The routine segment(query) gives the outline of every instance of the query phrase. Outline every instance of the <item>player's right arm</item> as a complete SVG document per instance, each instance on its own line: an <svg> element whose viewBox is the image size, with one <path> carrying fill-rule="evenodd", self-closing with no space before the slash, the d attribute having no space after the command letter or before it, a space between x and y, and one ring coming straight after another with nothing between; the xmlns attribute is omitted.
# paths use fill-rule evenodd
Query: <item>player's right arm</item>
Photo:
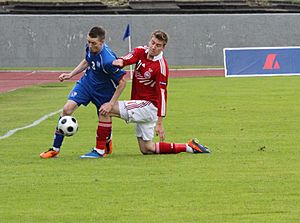
<svg viewBox="0 0 300 223"><path fill-rule="evenodd" d="M119 82L119 83L114 94L109 102L105 103L101 106L99 110L100 114L104 115L108 115L111 111L112 113L110 114L114 114L114 112L112 112L113 108L117 105L117 102L120 96L124 90L126 86L126 81L124 75Z"/></svg>
<svg viewBox="0 0 300 223"><path fill-rule="evenodd" d="M124 67L124 63L122 59L119 58L115 60L112 62L112 66L113 65L117 67L122 68Z"/></svg>
<svg viewBox="0 0 300 223"><path fill-rule="evenodd" d="M75 76L83 71L89 66L87 61L85 60L87 59L83 59L70 73L62 73L59 77L59 79L62 83L62 81L70 79L74 76Z"/></svg>
<svg viewBox="0 0 300 223"><path fill-rule="evenodd" d="M111 63L115 66L122 68L129 65L137 63L139 61L141 53L145 52L143 47L138 47L133 50L133 52L130 52L126 55L119 58L112 62L114 63Z"/></svg>

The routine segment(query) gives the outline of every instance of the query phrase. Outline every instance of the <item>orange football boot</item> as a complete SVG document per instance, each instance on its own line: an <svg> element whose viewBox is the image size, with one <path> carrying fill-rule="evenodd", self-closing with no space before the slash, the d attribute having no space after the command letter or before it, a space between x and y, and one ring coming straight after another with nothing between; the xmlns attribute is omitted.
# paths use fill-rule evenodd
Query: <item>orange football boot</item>
<svg viewBox="0 0 300 223"><path fill-rule="evenodd" d="M56 151L51 148L52 149L50 149L47 151L40 154L40 157L44 159L53 158L58 156L59 152L60 151Z"/></svg>
<svg viewBox="0 0 300 223"><path fill-rule="evenodd" d="M206 146L205 146L201 144L200 144L198 139L192 139L188 141L188 146L190 146L193 150L194 153L210 153L209 147L208 149Z"/></svg>
<svg viewBox="0 0 300 223"><path fill-rule="evenodd" d="M113 149L112 139L110 139L110 140L106 142L105 153L106 154L111 154Z"/></svg>

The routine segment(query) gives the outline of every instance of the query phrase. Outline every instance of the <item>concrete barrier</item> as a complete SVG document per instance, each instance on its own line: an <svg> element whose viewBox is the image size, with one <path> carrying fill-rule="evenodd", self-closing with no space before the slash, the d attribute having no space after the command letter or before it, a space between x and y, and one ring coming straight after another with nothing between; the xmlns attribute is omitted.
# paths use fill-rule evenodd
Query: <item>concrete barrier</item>
<svg viewBox="0 0 300 223"><path fill-rule="evenodd" d="M128 42L121 40L127 23L132 25L132 45L136 46L148 43L150 33L155 29L162 29L169 33L170 39L165 53L170 65L199 66L223 66L223 48L234 47L265 47L288 46L297 46L300 42L300 14L210 14L204 15L85 15L8 15L0 15L0 67L74 67L83 58L86 38L86 34L92 26L101 25L107 30L107 42L118 55L124 55L128 50Z"/></svg>

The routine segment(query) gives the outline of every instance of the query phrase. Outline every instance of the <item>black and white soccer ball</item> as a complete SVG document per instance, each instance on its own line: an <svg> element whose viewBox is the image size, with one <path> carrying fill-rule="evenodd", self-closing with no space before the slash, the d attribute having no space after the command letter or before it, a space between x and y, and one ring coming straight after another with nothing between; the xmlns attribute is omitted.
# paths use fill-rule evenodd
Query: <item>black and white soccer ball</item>
<svg viewBox="0 0 300 223"><path fill-rule="evenodd" d="M64 116L59 120L57 128L59 132L65 136L73 136L78 130L78 123L76 119L72 116Z"/></svg>

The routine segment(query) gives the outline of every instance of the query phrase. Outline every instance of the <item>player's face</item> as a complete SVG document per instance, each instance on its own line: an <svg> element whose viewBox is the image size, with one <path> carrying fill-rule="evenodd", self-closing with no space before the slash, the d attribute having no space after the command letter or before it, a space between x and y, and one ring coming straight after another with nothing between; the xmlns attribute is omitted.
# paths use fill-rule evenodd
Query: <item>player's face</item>
<svg viewBox="0 0 300 223"><path fill-rule="evenodd" d="M87 42L89 47L89 49L91 52L96 54L97 53L101 51L104 41L104 40L105 39L101 40L98 38L91 38L88 34L87 38Z"/></svg>
<svg viewBox="0 0 300 223"><path fill-rule="evenodd" d="M153 57L158 55L163 51L164 47L164 42L157 39L158 38L153 37L150 39L149 46L149 53L148 51L149 56Z"/></svg>

